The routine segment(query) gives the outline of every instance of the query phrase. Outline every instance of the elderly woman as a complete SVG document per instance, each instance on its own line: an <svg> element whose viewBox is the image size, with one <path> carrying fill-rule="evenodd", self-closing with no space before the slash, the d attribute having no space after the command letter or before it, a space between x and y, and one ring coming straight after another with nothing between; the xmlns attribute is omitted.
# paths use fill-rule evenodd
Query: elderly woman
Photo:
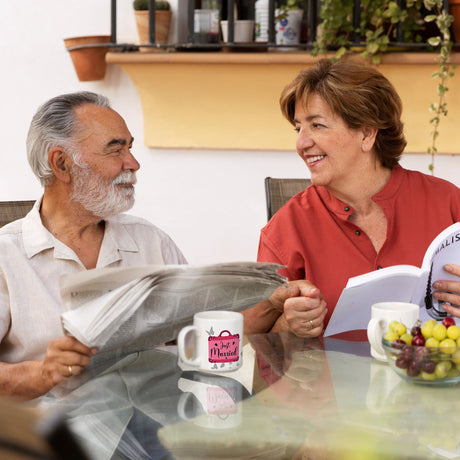
<svg viewBox="0 0 460 460"><path fill-rule="evenodd" d="M294 197L278 211L261 232L258 260L286 265L283 274L290 280L309 280L310 288L302 290L299 296L284 301L284 309L273 325L273 330L289 329L301 336L312 337L322 335L348 278L381 268L398 264L420 265L428 245L439 232L460 219L460 189L447 181L417 172L404 169L398 163L406 145L401 118L402 108L401 100L391 83L374 67L354 58L348 58L335 62L323 59L315 66L300 73L282 92L280 102L282 112L298 133L296 151L310 171L312 185ZM357 340L366 338L361 332Z"/></svg>

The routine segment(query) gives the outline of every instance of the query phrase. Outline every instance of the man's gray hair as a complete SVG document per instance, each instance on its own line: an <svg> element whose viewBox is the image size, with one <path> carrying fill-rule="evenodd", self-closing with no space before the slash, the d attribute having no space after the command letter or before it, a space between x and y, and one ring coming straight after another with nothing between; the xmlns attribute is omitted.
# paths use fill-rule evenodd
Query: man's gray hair
<svg viewBox="0 0 460 460"><path fill-rule="evenodd" d="M34 173L40 181L43 186L49 185L54 180L54 175L48 161L48 155L50 150L55 147L61 147L73 152L75 149L75 137L79 127L75 116L74 109L85 104L91 104L102 107L110 108L109 100L105 96L91 92L85 91L65 94L53 98L43 104L38 110L32 119L27 138L27 154L29 163Z"/></svg>

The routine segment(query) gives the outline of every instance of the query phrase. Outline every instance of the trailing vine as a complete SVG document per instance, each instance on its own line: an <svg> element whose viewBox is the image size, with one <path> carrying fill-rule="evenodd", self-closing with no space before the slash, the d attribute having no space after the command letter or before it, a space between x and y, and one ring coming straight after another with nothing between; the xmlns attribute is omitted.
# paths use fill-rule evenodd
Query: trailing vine
<svg viewBox="0 0 460 460"><path fill-rule="evenodd" d="M447 108L446 95L448 90L447 79L453 77L454 73L452 70L454 67L450 62L450 54L452 47L452 43L450 30L453 20L453 16L447 13L443 7L443 0L424 0L424 5L432 14L425 17L425 22L435 22L439 30L440 35L428 38L428 43L434 47L439 47L438 60L439 70L432 74L432 78L439 79L437 87L438 101L430 105L430 111L433 115L430 121L433 129L430 134L431 138L431 143L426 152L431 156L431 162L428 167L432 174L434 174L434 159L437 152L436 142L439 135L439 125L442 117L447 116L448 112Z"/></svg>

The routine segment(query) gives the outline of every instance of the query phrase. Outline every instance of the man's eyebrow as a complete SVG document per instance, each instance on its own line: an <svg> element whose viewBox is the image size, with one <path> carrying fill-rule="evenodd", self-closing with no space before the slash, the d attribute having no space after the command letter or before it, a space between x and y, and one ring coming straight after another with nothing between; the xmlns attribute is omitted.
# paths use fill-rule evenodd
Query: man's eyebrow
<svg viewBox="0 0 460 460"><path fill-rule="evenodd" d="M127 144L127 143L126 139L122 138L116 138L114 139L113 139L107 143L106 147L118 146L119 145L123 146ZM131 138L129 144L130 145L132 145L133 144L134 138Z"/></svg>

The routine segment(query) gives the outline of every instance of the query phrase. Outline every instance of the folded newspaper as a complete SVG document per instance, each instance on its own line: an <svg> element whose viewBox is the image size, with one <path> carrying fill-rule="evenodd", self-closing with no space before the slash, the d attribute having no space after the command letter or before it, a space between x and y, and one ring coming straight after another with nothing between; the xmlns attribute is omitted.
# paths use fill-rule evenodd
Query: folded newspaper
<svg viewBox="0 0 460 460"><path fill-rule="evenodd" d="M180 329L191 322L196 312L208 310L225 310L242 311L268 298L276 288L284 284L287 280L277 273L282 266L276 264L251 262L235 262L209 265L176 265L158 266L152 265L116 268L95 269L63 276L60 280L61 295L64 311L61 316L62 323L66 332L88 346L95 346L104 351L116 349L140 349L158 345L176 338Z"/></svg>

